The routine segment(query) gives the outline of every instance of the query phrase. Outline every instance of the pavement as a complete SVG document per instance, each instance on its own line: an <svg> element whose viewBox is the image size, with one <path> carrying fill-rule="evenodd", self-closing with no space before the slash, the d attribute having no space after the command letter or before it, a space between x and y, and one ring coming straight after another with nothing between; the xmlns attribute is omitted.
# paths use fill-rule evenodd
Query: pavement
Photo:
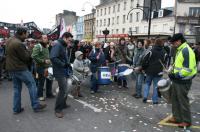
<svg viewBox="0 0 200 132"><path fill-rule="evenodd" d="M48 99L44 102L48 105L45 111L38 113L34 113L31 108L29 96L26 86L23 86L22 95L22 106L26 109L23 113L16 115L12 115L12 95L13 97L12 83L4 79L0 85L0 132L158 132L181 132L184 130L177 127L172 124L167 124L166 120L171 114L171 105L167 103L161 98L158 105L153 105L150 99L147 104L143 104L142 99L136 99L131 96L134 92L135 81L129 77L128 82L129 89L123 89L118 88L116 84L102 86L100 87L101 93L94 94L90 94L89 87L89 82L87 79L82 85L82 92L84 97L77 100L69 96L67 103L71 105L71 107L63 111L65 115L63 119L59 119L55 117L54 112L55 99ZM192 114L193 126L190 130L193 132L200 132L200 88L199 90L200 82L200 77L198 76L193 80L192 88L189 94L191 101L191 108ZM56 89L58 86L55 80L52 88Z"/></svg>

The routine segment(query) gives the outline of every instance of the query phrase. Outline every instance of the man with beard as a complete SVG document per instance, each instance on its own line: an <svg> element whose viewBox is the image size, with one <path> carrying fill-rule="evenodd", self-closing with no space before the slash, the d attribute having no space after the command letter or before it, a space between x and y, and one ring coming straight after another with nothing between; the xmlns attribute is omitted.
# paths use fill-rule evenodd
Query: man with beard
<svg viewBox="0 0 200 132"><path fill-rule="evenodd" d="M34 60L36 64L36 71L38 75L38 96L40 101L44 101L45 99L43 93L43 89L45 81L46 80L46 96L47 98L51 98L54 97L52 93L52 80L46 79L47 76L46 74L48 70L49 65L50 67L51 62L49 58L49 57L48 40L47 35L42 35L40 40L38 44L33 48L32 57Z"/></svg>

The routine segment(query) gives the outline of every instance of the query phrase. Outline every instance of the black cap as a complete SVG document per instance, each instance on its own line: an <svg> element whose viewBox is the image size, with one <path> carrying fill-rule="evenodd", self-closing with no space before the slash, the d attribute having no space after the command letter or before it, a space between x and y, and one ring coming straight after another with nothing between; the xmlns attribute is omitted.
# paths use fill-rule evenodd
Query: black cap
<svg viewBox="0 0 200 132"><path fill-rule="evenodd" d="M183 34L181 33L176 33L178 34L174 34L170 40L171 44L172 43L178 40L183 40L184 38Z"/></svg>

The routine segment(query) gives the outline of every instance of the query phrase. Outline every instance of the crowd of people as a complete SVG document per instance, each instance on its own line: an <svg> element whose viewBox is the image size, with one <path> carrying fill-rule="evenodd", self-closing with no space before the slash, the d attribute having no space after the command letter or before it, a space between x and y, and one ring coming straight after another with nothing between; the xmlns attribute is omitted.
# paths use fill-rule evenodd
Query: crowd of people
<svg viewBox="0 0 200 132"><path fill-rule="evenodd" d="M200 44L194 45L193 49L188 45L183 35L179 33L165 40L158 38L141 40L133 39L127 40L124 38L120 38L118 42L108 42L104 43L97 41L89 43L77 40L73 40L73 35L66 31L59 40L49 41L46 35L42 35L38 41L27 37L27 28L19 27L14 37L7 39L5 44L1 44L0 49L0 76L2 81L2 75L5 74L8 79L12 79L14 95L13 100L13 110L14 114L18 114L24 111L24 109L21 105L21 97L22 83L25 83L29 91L32 107L35 112L39 112L45 108L46 104L42 102L47 98L54 98L55 96L52 91L53 79L48 77L48 68L53 67L53 76L57 82L59 87L59 91L56 98L55 109L55 113L56 117L60 118L64 117L63 110L70 106L66 103L69 92L76 98L83 97L81 90L81 83L85 76L91 76L90 82L90 93L94 94L99 92L99 87L97 73L99 67L106 66L110 68L111 75L110 80L117 83L118 88L128 89L127 76L117 76L115 72L118 72L120 66L126 66L134 70L133 74L135 82L134 90L132 96L136 98L136 99L143 98L143 103L147 103L152 82L153 82L153 91L152 100L153 104L158 104L160 95L157 86L158 81L162 78L165 70L172 66L172 70L168 73L172 83L172 108L173 118L169 120L172 122L179 123L179 126L191 126L191 118L189 104L189 100L187 96L191 86L193 79L197 72L197 66L200 59ZM71 92L68 88L68 80L72 75L75 75L79 81L75 88ZM46 95L42 92L46 89ZM44 87L45 81L47 86Z"/></svg>

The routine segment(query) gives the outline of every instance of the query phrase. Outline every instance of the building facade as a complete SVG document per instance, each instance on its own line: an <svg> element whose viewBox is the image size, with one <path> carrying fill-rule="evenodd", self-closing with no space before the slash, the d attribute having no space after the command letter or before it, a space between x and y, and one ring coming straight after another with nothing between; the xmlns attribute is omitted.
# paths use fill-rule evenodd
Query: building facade
<svg viewBox="0 0 200 132"><path fill-rule="evenodd" d="M84 39L88 41L93 41L93 40L95 37L95 12L88 14L84 16Z"/></svg>
<svg viewBox="0 0 200 132"><path fill-rule="evenodd" d="M84 38L84 16L79 16L81 17L78 17L76 24L76 39L81 40Z"/></svg>

